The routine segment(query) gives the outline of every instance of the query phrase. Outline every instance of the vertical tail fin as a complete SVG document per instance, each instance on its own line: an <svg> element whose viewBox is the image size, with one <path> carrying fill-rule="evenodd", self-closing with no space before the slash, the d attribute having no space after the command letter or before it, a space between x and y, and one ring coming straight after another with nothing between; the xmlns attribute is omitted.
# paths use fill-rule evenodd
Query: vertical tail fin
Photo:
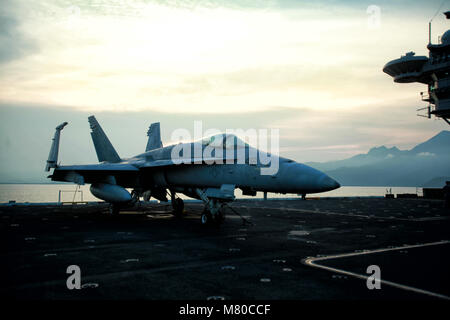
<svg viewBox="0 0 450 320"><path fill-rule="evenodd" d="M154 150L155 149L163 147L160 135L160 124L158 121L157 123L153 123L151 124L147 133L148 137L148 140L145 152L146 151Z"/></svg>
<svg viewBox="0 0 450 320"><path fill-rule="evenodd" d="M91 131L92 129L91 135L97 155L99 162L107 161L108 162L120 162L121 160L119 156L106 135L98 122L94 116L90 116L88 119L90 125Z"/></svg>
<svg viewBox="0 0 450 320"><path fill-rule="evenodd" d="M47 162L46 165L45 171L49 171L51 167L52 168L56 168L58 159L59 147L60 135L61 131L68 123L69 122L64 122L55 128L56 130L53 139Z"/></svg>

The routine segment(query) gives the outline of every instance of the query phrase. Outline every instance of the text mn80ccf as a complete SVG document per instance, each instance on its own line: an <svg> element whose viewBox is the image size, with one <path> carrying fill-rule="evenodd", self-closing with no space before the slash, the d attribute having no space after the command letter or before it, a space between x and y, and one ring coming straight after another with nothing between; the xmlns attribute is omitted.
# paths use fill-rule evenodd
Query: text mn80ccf
<svg viewBox="0 0 450 320"><path fill-rule="evenodd" d="M228 305L224 304L226 305L223 305L223 314L228 315L266 315L270 312L270 305L253 305L255 304L249 305L240 305L236 304Z"/></svg>

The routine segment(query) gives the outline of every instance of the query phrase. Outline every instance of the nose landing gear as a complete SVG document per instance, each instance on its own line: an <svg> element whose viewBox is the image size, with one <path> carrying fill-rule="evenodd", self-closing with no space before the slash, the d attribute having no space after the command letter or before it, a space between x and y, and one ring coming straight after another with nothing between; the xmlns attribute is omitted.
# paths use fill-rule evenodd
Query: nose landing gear
<svg viewBox="0 0 450 320"><path fill-rule="evenodd" d="M205 206L204 210L201 216L201 224L204 225L213 225L211 224L219 225L223 223L225 219L225 214L221 211L217 212L214 216L209 209Z"/></svg>
<svg viewBox="0 0 450 320"><path fill-rule="evenodd" d="M214 224L219 225L223 223L225 219L225 214L223 209L224 203L223 201L219 201L219 199L214 198L206 196L205 192L199 189L196 189L196 193L205 204L204 210L201 216L201 225L209 225Z"/></svg>

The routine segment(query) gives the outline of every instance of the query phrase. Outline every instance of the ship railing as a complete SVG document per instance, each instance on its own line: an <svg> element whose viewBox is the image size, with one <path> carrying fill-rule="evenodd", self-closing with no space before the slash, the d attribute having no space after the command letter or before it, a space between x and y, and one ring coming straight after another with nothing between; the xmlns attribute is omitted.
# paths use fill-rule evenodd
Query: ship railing
<svg viewBox="0 0 450 320"><path fill-rule="evenodd" d="M421 96L421 100L427 102L432 102L432 99L429 93L425 92L421 92L420 94Z"/></svg>
<svg viewBox="0 0 450 320"><path fill-rule="evenodd" d="M58 195L58 203L64 203L62 204L69 203L85 203L85 201L83 201L83 191L81 190L75 189L77 190L59 190ZM61 201L62 199L62 194L64 193L71 193L73 194L73 198L72 201ZM81 199L81 201L75 201L75 198L77 194L79 194Z"/></svg>

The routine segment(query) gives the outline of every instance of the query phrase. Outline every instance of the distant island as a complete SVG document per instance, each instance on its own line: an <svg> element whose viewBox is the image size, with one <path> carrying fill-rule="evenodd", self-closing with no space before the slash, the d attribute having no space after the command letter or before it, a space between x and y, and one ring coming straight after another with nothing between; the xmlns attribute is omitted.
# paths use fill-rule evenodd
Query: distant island
<svg viewBox="0 0 450 320"><path fill-rule="evenodd" d="M310 162L306 164L319 170L323 171L338 181L344 186L393 186L416 187L443 187L446 181L450 180L450 131L441 131L440 133L428 140L419 144L410 150L401 150L396 147L388 148L384 146L376 147L372 148L367 154L360 154L344 160L326 162L322 163L316 162Z"/></svg>

